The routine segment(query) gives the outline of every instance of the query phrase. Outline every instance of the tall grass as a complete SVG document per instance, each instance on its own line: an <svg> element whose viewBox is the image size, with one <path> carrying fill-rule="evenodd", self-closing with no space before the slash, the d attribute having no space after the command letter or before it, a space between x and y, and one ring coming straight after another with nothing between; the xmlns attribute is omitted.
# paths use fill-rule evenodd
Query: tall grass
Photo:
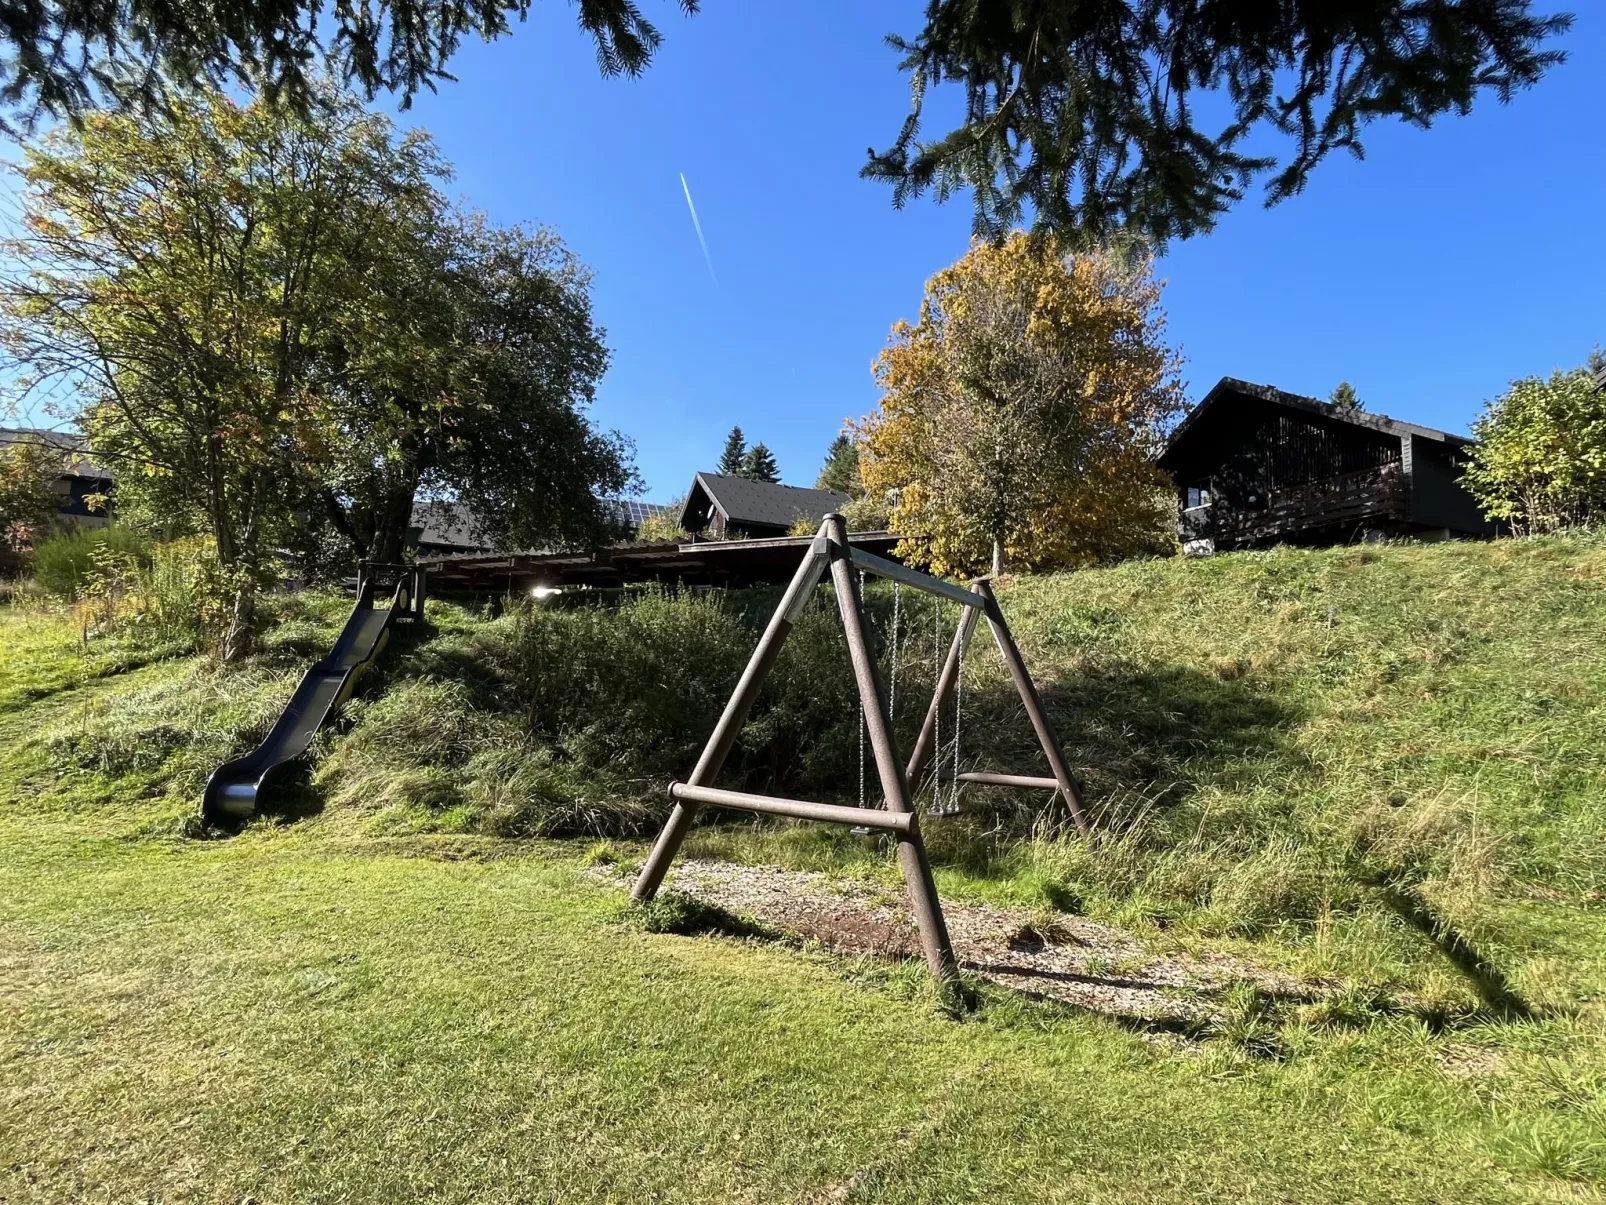
<svg viewBox="0 0 1606 1205"><path fill-rule="evenodd" d="M1581 536L1476 544L1276 552L1149 562L1007 583L1000 596L1092 809L1100 840L1091 846L1068 834L1047 793L965 788L966 815L925 825L944 889L990 892L1152 924L1255 937L1287 926L1307 935L1367 925L1369 949L1389 949L1394 935L1428 931L1456 959L1518 942L1511 917L1540 904L1592 910L1606 897L1606 655L1606 540ZM613 606L520 610L484 621L438 605L433 635L399 640L324 746L317 787L331 806L359 809L380 827L475 830L509 835L649 832L666 811L665 783L688 774L778 597L775 591L646 592ZM856 803L861 772L860 717L833 599L822 589L798 622L727 765L722 785ZM867 598L885 677L898 676L895 728L904 751L918 730L954 609L873 583ZM963 767L1041 773L1041 752L985 629L967 659L958 757ZM756 827L744 820L697 835L700 847L823 867L863 861L875 848L818 827ZM285 654L284 668L322 648L327 622ZM1534 963L1530 994L1545 995L1564 979ZM865 766L866 796L877 803L874 768ZM952 708L942 717L945 744L955 736Z"/></svg>
<svg viewBox="0 0 1606 1205"><path fill-rule="evenodd" d="M71 526L50 534L35 545L30 558L33 579L46 594L65 602L77 601L90 587L106 566L117 563L148 568L152 561L152 544L139 533L127 527L110 525L94 528Z"/></svg>
<svg viewBox="0 0 1606 1205"><path fill-rule="evenodd" d="M194 538L156 544L129 529L114 525L95 529L70 528L41 541L33 555L34 583L43 594L69 606L82 640L107 635L137 638L168 652L202 647L214 637L223 619L215 604L218 566L210 541Z"/></svg>

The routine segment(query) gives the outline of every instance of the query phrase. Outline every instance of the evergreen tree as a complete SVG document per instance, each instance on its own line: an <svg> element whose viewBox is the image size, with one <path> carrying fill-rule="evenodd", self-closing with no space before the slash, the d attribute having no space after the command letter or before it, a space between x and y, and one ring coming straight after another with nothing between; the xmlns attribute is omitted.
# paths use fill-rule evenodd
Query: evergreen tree
<svg viewBox="0 0 1606 1205"><path fill-rule="evenodd" d="M778 465L774 456L764 443L759 442L747 453L743 461L739 475L752 480L770 483L780 483Z"/></svg>
<svg viewBox="0 0 1606 1205"><path fill-rule="evenodd" d="M724 476L743 476L748 454L745 436L739 426L733 426L727 438L724 449L716 467L717 473Z"/></svg>
<svg viewBox="0 0 1606 1205"><path fill-rule="evenodd" d="M815 488L846 493L857 499L864 493L859 471L859 452L857 446L848 434L842 432L833 441L829 448L824 464L815 484Z"/></svg>
<svg viewBox="0 0 1606 1205"><path fill-rule="evenodd" d="M1342 412L1359 412L1365 410L1365 404L1361 401L1352 385L1346 381L1342 381L1333 391L1328 401Z"/></svg>
<svg viewBox="0 0 1606 1205"><path fill-rule="evenodd" d="M1362 155L1361 127L1392 116L1426 128L1436 116L1468 112L1484 95L1506 101L1564 59L1555 43L1573 24L1570 15L1535 12L1539 0L1296 0L1251 5L1195 0L927 0L920 25L890 39L913 83L913 107L891 147L871 154L862 174L892 183L897 206L929 190L939 198L973 189L978 231L999 236L1029 214L1037 227L1071 238L1130 230L1162 242L1205 232L1262 177L1273 203L1300 192L1315 166L1336 150ZM79 117L101 102L153 112L193 84L240 87L304 112L317 106L318 78L401 95L403 108L420 90L434 90L463 41L508 36L531 0L473 0L444 6L417 0L330 6L303 0L199 0L181 5L139 0L17 0L0 7L0 132L29 131L40 121ZM636 0L574 0L574 16L594 47L603 75L639 75L652 61L663 36ZM922 106L949 81L965 93L958 126L932 129ZM1231 105L1221 119L1200 94ZM702 0L678 0L679 11L694 15Z"/></svg>

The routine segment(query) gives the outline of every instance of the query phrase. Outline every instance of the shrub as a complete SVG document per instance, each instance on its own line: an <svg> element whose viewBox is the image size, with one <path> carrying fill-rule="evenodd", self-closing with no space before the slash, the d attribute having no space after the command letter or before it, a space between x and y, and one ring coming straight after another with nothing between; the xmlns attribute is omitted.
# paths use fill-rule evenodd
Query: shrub
<svg viewBox="0 0 1606 1205"><path fill-rule="evenodd" d="M1606 515L1606 393L1596 390L1592 373L1585 367L1556 372L1547 380L1533 377L1515 381L1504 395L1486 406L1485 413L1472 427L1479 444L1473 450L1474 463L1465 474L1466 483L1490 517L1509 521L1517 534L1537 534L1596 522Z"/></svg>
<svg viewBox="0 0 1606 1205"><path fill-rule="evenodd" d="M127 527L110 525L97 528L70 527L47 537L36 545L33 552L34 579L46 593L65 601L75 601L80 598L96 576L116 561L147 568L152 562L152 547L140 534Z"/></svg>
<svg viewBox="0 0 1606 1205"><path fill-rule="evenodd" d="M53 524L58 498L54 486L61 470L60 457L42 442L28 440L0 447L0 571L9 572L22 563L24 552Z"/></svg>

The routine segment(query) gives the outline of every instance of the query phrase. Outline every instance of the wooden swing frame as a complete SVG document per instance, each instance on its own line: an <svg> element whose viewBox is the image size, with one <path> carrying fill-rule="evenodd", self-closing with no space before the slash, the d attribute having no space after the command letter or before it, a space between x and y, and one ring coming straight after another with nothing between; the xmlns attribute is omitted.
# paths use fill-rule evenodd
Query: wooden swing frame
<svg viewBox="0 0 1606 1205"><path fill-rule="evenodd" d="M873 829L893 834L926 961L935 979L947 983L957 978L957 964L913 805L912 783L918 781L935 759L938 716L958 683L964 651L978 618L984 615L1041 746L1053 777L955 771L935 775L941 780L1010 787L1051 789L1061 795L1081 835L1091 836L1079 789L988 580L976 579L967 589L852 547L841 515L826 517L769 622L688 780L668 784L674 807L632 889L632 898L643 905L656 895L701 806L709 805ZM884 801L881 808L840 806L718 789L713 786L786 639L828 568L832 579ZM866 635L866 621L855 568L961 604L964 608L908 765L900 765L882 680Z"/></svg>

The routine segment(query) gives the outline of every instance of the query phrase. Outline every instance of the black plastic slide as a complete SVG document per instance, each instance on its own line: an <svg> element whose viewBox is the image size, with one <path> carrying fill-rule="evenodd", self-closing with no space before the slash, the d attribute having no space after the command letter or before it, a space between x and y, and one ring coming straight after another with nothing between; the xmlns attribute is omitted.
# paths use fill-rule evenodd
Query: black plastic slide
<svg viewBox="0 0 1606 1205"><path fill-rule="evenodd" d="M250 753L222 764L210 777L203 798L203 815L216 822L236 822L256 813L260 793L274 773L306 751L318 729L351 692L359 673L381 653L393 622L422 615L422 571L409 566L364 566L359 573L357 602L330 653L307 672L263 743ZM374 608L375 583L371 569L400 570L388 610Z"/></svg>

